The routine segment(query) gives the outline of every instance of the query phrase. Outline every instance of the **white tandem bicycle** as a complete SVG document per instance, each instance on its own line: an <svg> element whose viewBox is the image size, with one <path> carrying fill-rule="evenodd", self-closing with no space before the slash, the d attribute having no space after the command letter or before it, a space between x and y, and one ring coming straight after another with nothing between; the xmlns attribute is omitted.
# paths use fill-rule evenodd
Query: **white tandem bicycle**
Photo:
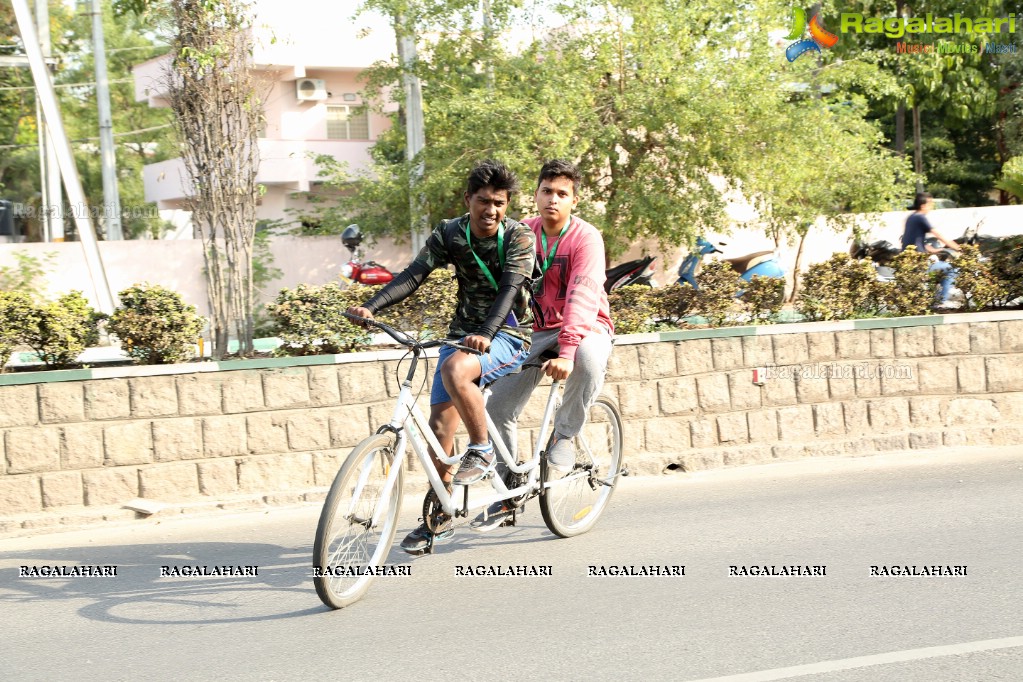
<svg viewBox="0 0 1023 682"><path fill-rule="evenodd" d="M432 531L450 519L467 521L470 513L505 499L517 511L530 499L537 496L544 521L551 532L565 539L591 530L606 507L622 472L622 423L617 405L602 395L589 410L585 426L575 440L576 463L570 472L562 473L549 466L544 453L551 443L553 418L560 403L560 382L553 381L531 459L514 463L488 415L488 428L498 454L510 469L510 487L494 472L487 475L494 492L469 502L469 486L464 487L460 504L446 489L428 451L443 452L417 402L411 385L418 365L428 349L446 345L476 353L452 340L416 341L405 334L376 320L364 320L408 348L412 357L406 377L402 383L391 420L354 448L337 474L323 506L316 533L313 558L315 588L320 599L331 608L339 609L358 601L369 588L377 568L385 562L396 533L403 494L405 451L410 444L426 472L431 488L423 505L423 520ZM446 465L458 464L462 455L438 458ZM514 525L515 510L507 524ZM485 399L490 391L483 386Z"/></svg>

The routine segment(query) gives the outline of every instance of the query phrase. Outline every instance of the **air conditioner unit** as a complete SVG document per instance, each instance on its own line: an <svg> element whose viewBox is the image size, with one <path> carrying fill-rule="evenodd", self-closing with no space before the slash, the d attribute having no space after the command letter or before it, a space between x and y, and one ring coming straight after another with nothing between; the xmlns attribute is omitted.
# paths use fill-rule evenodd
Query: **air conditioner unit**
<svg viewBox="0 0 1023 682"><path fill-rule="evenodd" d="M296 96L299 101L307 101L326 100L329 94L326 88L326 83L323 79L304 78L296 80Z"/></svg>

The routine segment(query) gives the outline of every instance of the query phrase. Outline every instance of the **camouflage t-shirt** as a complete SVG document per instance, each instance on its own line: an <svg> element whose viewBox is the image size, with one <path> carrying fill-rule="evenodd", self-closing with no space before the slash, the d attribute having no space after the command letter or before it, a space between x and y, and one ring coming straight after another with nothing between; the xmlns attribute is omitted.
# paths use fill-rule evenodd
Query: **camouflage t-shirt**
<svg viewBox="0 0 1023 682"><path fill-rule="evenodd" d="M499 257L497 236L486 238L471 237L471 249L466 237L466 227L470 218L466 215L442 222L432 233L415 260L431 270L454 264L458 287L456 313L449 327L449 335L459 338L476 333L484 324L498 293L473 256L473 251L489 270L494 280L499 285L504 271L522 274L528 281L521 288L511 309L519 326L502 325L500 331L528 340L530 336L532 320L528 304L528 283L533 273L535 255L535 240L532 230L524 224L508 218L503 221L505 262L502 268Z"/></svg>

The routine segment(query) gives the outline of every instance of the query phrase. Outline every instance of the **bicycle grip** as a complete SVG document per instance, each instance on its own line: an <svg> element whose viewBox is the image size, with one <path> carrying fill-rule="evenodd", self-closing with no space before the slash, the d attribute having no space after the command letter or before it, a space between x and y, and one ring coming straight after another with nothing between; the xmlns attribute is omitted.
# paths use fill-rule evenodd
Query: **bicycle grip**
<svg viewBox="0 0 1023 682"><path fill-rule="evenodd" d="M471 348L462 344L454 343L449 343L448 345L459 350L467 352L471 354L479 355L483 355L483 352L473 348Z"/></svg>

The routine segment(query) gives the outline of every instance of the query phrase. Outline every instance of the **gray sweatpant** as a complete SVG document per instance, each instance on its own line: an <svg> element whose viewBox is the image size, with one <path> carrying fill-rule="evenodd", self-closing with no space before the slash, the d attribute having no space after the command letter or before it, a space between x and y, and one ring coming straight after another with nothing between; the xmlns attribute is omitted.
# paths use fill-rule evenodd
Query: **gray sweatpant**
<svg viewBox="0 0 1023 682"><path fill-rule="evenodd" d="M573 438L580 432L585 422L588 410L600 394L608 361L612 350L612 339L607 333L591 333L585 337L577 348L572 372L565 382L563 401L555 416L555 430L560 437ZM514 459L517 454L517 420L535 388L543 378L541 354L548 349L557 349L558 329L533 333L529 353L520 372L504 376L493 383L487 409L503 442L507 445ZM497 472L503 476L507 472L503 460L498 456Z"/></svg>

